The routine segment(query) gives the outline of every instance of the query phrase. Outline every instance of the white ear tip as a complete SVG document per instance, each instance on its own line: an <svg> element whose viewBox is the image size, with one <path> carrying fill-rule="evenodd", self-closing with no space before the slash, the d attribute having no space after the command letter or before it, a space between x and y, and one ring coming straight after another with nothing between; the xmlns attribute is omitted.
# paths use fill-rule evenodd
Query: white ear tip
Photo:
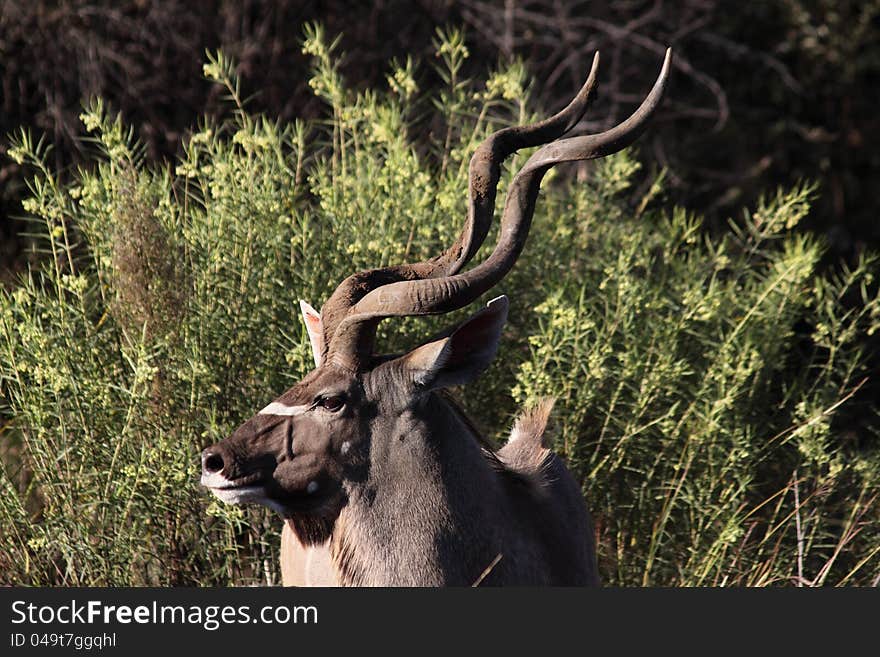
<svg viewBox="0 0 880 657"><path fill-rule="evenodd" d="M501 295L492 299L487 303L487 307L491 307L495 304L500 304L505 306L509 306L509 301L507 295Z"/></svg>
<svg viewBox="0 0 880 657"><path fill-rule="evenodd" d="M321 316L309 303L304 300L300 299L299 304L302 312L316 315Z"/></svg>

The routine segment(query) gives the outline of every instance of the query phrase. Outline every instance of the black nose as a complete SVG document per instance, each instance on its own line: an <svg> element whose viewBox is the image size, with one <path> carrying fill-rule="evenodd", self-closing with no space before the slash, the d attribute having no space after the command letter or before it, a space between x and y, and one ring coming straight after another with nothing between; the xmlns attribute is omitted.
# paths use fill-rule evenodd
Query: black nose
<svg viewBox="0 0 880 657"><path fill-rule="evenodd" d="M218 452L209 450L205 450L202 454L202 469L205 474L213 474L221 472L224 467L224 461L222 455Z"/></svg>

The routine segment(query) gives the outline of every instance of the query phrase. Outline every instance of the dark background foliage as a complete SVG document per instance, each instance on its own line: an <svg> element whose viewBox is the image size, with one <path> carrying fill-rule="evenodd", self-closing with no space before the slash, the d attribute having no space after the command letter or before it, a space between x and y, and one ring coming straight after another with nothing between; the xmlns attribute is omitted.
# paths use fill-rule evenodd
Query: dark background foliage
<svg viewBox="0 0 880 657"><path fill-rule="evenodd" d="M285 120L319 115L320 108L307 89L307 62L299 47L302 23L318 18L331 34L343 33L344 74L359 87L382 84L390 58L431 57L431 39L437 25L462 25L467 29L472 68L509 57L522 57L536 82L535 92L549 110L560 106L581 83L594 49L603 52L600 99L587 127L598 129L614 123L629 112L655 74L665 45L676 48L674 85L657 125L643 145L659 166L666 166L672 200L705 213L719 226L734 209L753 202L761 190L807 178L821 182L820 198L804 228L826 235L833 256L849 256L880 243L880 224L873 189L878 182L878 118L875 110L880 66L880 3L876 0L777 0L736 4L719 0L581 2L502 0L380 0L375 2L220 0L1 0L0 5L0 132L8 133L23 125L46 134L55 146L54 163L61 170L80 163L86 144L78 140L81 103L98 94L135 126L150 158L173 157L199 114L217 109L218 92L206 83L196 84L206 48L221 47L240 63L240 72L254 98L251 107ZM17 166L6 158L0 163L0 268L8 270L26 262L26 240L18 237L23 178ZM437 83L429 66L419 72L423 89Z"/></svg>

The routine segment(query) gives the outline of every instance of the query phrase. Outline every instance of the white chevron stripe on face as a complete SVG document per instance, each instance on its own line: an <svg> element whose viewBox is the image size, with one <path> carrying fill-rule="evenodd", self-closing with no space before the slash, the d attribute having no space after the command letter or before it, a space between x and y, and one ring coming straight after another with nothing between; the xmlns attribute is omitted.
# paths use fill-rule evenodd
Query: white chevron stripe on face
<svg viewBox="0 0 880 657"><path fill-rule="evenodd" d="M310 407L307 405L302 405L290 406L277 402L272 402L264 408L257 414L265 415L288 416L297 416L307 411Z"/></svg>

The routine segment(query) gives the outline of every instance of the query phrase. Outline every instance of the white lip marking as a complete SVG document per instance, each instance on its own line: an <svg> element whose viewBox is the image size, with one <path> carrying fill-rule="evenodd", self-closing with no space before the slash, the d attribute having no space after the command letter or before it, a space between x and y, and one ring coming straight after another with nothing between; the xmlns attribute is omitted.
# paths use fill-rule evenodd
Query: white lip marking
<svg viewBox="0 0 880 657"><path fill-rule="evenodd" d="M318 483L315 481L310 481L307 487L307 493L311 494L315 493L318 489Z"/></svg>
<svg viewBox="0 0 880 657"><path fill-rule="evenodd" d="M351 446L350 442L349 441L345 441L341 446L340 450L341 454L346 455L349 450Z"/></svg>
<svg viewBox="0 0 880 657"><path fill-rule="evenodd" d="M266 503L265 488L262 486L246 486L244 487L228 489L218 488L210 488L211 492L219 499L228 504L261 503Z"/></svg>
<svg viewBox="0 0 880 657"><path fill-rule="evenodd" d="M220 489L233 487L233 483L220 473L216 472L216 473L205 474L203 473L200 480L201 485L213 489Z"/></svg>
<svg viewBox="0 0 880 657"><path fill-rule="evenodd" d="M202 475L201 484L209 489L213 495L227 504L238 505L252 503L266 506L280 514L284 515L285 509L282 505L267 497L264 485L253 485L237 487L231 486L231 482L224 476L218 473L207 475Z"/></svg>
<svg viewBox="0 0 880 657"><path fill-rule="evenodd" d="M310 407L307 405L302 405L290 406L277 402L272 402L257 413L259 414L265 415L288 416L295 416L305 413Z"/></svg>

